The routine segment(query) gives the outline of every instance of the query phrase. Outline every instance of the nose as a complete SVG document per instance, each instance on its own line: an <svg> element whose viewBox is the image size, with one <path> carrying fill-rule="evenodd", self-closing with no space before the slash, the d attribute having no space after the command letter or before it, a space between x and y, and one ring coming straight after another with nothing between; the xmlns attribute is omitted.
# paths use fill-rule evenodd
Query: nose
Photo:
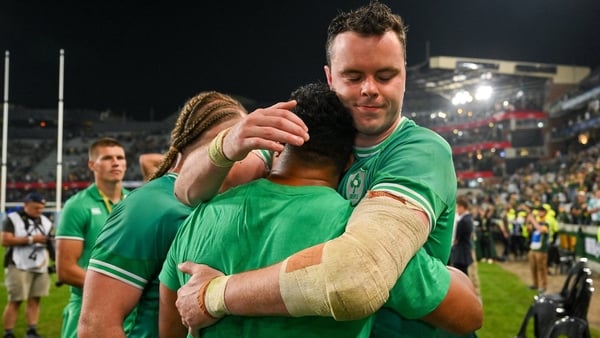
<svg viewBox="0 0 600 338"><path fill-rule="evenodd" d="M119 166L120 162L120 161L119 157L115 157L117 156L113 157L112 156L112 160L111 162L112 166Z"/></svg>
<svg viewBox="0 0 600 338"><path fill-rule="evenodd" d="M377 96L378 94L377 84L376 84L374 79L370 77L368 77L362 82L361 87L361 96L365 96L370 97Z"/></svg>

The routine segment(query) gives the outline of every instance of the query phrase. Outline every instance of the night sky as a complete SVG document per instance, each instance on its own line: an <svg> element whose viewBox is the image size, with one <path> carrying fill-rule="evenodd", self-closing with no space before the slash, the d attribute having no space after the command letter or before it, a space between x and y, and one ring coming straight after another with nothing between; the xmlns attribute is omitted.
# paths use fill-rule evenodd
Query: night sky
<svg viewBox="0 0 600 338"><path fill-rule="evenodd" d="M353 8L368 2L347 0L261 1L195 1L195 5L174 1L143 2L135 1L63 1L60 6L54 6L52 1L3 0L0 4L0 51L10 50L10 84L9 102L35 108L57 107L59 50L65 49L65 109L76 108L105 109L139 119L162 118L178 110L186 99L203 90L217 90L254 100L265 106L286 99L294 88L307 82L324 80L323 67L325 61L324 44L328 22L340 11ZM425 61L427 40L431 55L475 57L596 67L600 65L600 0L406 0L402 1L383 1L403 17L408 25L408 66ZM4 74L4 60L0 72Z"/></svg>

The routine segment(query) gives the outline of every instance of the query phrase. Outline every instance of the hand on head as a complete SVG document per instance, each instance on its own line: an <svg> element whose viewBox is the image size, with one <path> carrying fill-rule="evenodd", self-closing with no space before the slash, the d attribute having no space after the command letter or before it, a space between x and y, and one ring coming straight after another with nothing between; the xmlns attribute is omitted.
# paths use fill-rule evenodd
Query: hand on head
<svg viewBox="0 0 600 338"><path fill-rule="evenodd" d="M275 152L281 152L287 143L299 146L309 139L307 126L295 114L290 111L296 106L296 101L279 102L271 107L258 109L251 113L230 129L223 142L223 152L228 159L238 161L246 157L249 152L255 149L271 150Z"/></svg>

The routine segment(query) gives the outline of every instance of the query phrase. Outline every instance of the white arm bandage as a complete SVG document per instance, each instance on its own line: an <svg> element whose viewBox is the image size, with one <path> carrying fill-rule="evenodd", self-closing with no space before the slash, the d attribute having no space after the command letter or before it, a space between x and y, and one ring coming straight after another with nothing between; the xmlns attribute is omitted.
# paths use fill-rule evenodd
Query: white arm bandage
<svg viewBox="0 0 600 338"><path fill-rule="evenodd" d="M347 224L346 231L342 236L323 244L302 251L288 258L282 265L279 277L281 296L291 316L303 316L308 315L331 316L338 320L352 320L365 317L375 312L387 301L391 289L414 254L425 242L428 236L429 228L426 216L419 217L420 208L389 194L376 197L365 197L357 206Z"/></svg>

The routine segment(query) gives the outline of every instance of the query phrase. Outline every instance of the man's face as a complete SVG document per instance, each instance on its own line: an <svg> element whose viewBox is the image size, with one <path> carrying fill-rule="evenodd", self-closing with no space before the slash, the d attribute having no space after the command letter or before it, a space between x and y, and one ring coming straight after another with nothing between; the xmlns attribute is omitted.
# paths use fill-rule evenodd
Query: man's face
<svg viewBox="0 0 600 338"><path fill-rule="evenodd" d="M88 162L88 166L94 173L95 179L98 180L115 183L123 180L127 167L125 154L123 148L116 146L110 146L106 147L97 147L95 154L95 159L93 159Z"/></svg>
<svg viewBox="0 0 600 338"><path fill-rule="evenodd" d="M362 36L353 32L346 32L338 35L331 44L331 66L325 66L325 71L328 83L336 92L346 107L351 110L358 133L357 140L357 145L367 146L378 142L393 131L401 111L406 79L403 47L394 32L389 31L381 36Z"/></svg>
<svg viewBox="0 0 600 338"><path fill-rule="evenodd" d="M30 202L26 202L24 205L24 210L26 214L32 218L37 218L41 216L44 209L45 204L43 203L39 203L31 201Z"/></svg>

